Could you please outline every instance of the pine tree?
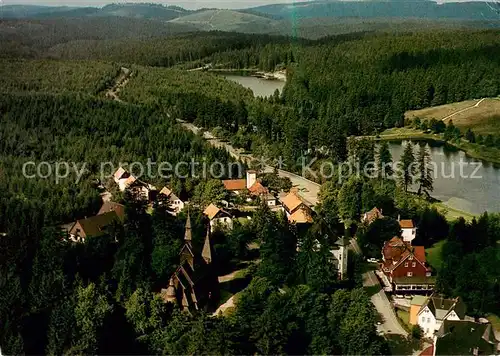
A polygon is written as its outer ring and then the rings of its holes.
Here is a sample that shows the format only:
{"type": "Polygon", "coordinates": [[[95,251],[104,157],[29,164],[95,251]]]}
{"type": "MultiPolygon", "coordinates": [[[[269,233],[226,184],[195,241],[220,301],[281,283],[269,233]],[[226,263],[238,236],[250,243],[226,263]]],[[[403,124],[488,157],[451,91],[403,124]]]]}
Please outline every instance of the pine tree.
{"type": "Polygon", "coordinates": [[[418,175],[417,182],[419,186],[418,194],[420,195],[423,189],[427,194],[429,191],[433,191],[433,168],[430,163],[431,163],[430,153],[425,145],[421,145],[419,151],[417,159],[418,167],[418,175]]]}
{"type": "Polygon", "coordinates": [[[393,175],[393,170],[392,165],[393,161],[392,158],[387,141],[382,141],[379,147],[378,156],[378,160],[377,164],[378,172],[379,177],[383,178],[387,178],[393,175]]]}
{"type": "Polygon", "coordinates": [[[474,132],[469,128],[466,132],[465,137],[470,143],[475,143],[476,140],[474,132]]]}
{"type": "Polygon", "coordinates": [[[398,180],[400,184],[404,187],[405,192],[408,192],[408,187],[412,185],[414,181],[414,177],[416,173],[415,160],[413,149],[413,144],[409,140],[399,163],[398,180]]]}

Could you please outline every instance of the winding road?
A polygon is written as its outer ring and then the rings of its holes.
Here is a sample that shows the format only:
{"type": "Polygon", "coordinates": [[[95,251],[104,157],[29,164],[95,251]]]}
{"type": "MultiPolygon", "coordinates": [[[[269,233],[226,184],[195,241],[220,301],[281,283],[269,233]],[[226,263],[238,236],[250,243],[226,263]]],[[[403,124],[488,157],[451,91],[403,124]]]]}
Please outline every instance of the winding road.
{"type": "MultiPolygon", "coordinates": [[[[296,187],[299,194],[305,203],[312,207],[318,203],[318,195],[321,185],[296,174],[282,170],[278,170],[278,175],[281,177],[285,177],[290,179],[294,187],[296,187]]],[[[207,131],[204,131],[200,128],[183,120],[178,119],[177,121],[186,129],[191,131],[196,134],[200,134],[201,131],[203,136],[213,147],[223,148],[234,158],[242,161],[248,164],[254,161],[263,161],[249,154],[243,154],[241,149],[236,149],[229,143],[220,140],[207,131]]],[[[272,166],[265,164],[264,167],[264,172],[273,172],[274,168],[272,166]]]]}
{"type": "Polygon", "coordinates": [[[385,334],[397,334],[407,338],[408,334],[404,328],[403,329],[387,296],[381,287],[379,281],[372,270],[363,274],[363,285],[365,288],[376,287],[380,287],[378,291],[371,296],[371,300],[382,319],[381,321],[381,325],[377,325],[377,330],[385,334]]]}

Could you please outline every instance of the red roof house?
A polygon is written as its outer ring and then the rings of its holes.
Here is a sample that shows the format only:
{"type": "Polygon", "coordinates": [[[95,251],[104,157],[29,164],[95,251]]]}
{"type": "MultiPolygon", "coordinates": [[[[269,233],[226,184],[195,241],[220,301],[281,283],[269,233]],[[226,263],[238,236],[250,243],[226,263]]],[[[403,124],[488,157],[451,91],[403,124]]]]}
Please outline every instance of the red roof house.
{"type": "Polygon", "coordinates": [[[394,237],[385,243],[382,249],[382,253],[383,261],[381,265],[381,271],[385,274],[397,293],[408,292],[425,292],[433,290],[435,279],[432,275],[431,270],[426,263],[425,250],[423,246],[411,246],[411,243],[403,241],[400,237],[394,237]]]}

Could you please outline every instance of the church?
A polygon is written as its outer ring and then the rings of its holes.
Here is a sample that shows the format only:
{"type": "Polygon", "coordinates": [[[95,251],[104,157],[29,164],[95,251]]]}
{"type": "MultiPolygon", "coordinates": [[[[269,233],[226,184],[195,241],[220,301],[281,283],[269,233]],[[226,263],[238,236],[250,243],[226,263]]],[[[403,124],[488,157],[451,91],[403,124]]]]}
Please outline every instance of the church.
{"type": "Polygon", "coordinates": [[[214,253],[210,235],[210,229],[207,230],[207,234],[200,254],[192,244],[192,229],[190,216],[188,215],[185,229],[184,244],[180,251],[180,264],[170,279],[168,288],[162,289],[161,294],[164,301],[170,303],[176,303],[183,310],[193,312],[199,310],[210,310],[216,307],[219,297],[219,292],[218,279],[213,264],[214,253]]]}

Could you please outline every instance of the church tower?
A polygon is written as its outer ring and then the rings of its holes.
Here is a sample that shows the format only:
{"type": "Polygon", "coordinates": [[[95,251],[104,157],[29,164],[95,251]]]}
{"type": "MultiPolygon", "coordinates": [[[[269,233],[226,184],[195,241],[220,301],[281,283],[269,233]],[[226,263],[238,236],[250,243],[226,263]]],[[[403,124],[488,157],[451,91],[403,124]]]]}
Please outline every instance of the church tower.
{"type": "Polygon", "coordinates": [[[192,241],[192,231],[190,215],[188,213],[185,229],[184,244],[181,250],[180,255],[180,260],[181,266],[184,262],[188,262],[192,269],[194,270],[195,264],[194,258],[195,258],[193,250],[192,241]]]}
{"type": "Polygon", "coordinates": [[[213,253],[211,241],[210,236],[210,228],[208,228],[202,252],[202,256],[206,264],[211,264],[213,257],[213,253]]]}
{"type": "Polygon", "coordinates": [[[188,214],[185,229],[185,235],[184,237],[185,243],[190,245],[191,248],[192,246],[192,230],[191,221],[189,213],[188,214]]]}

